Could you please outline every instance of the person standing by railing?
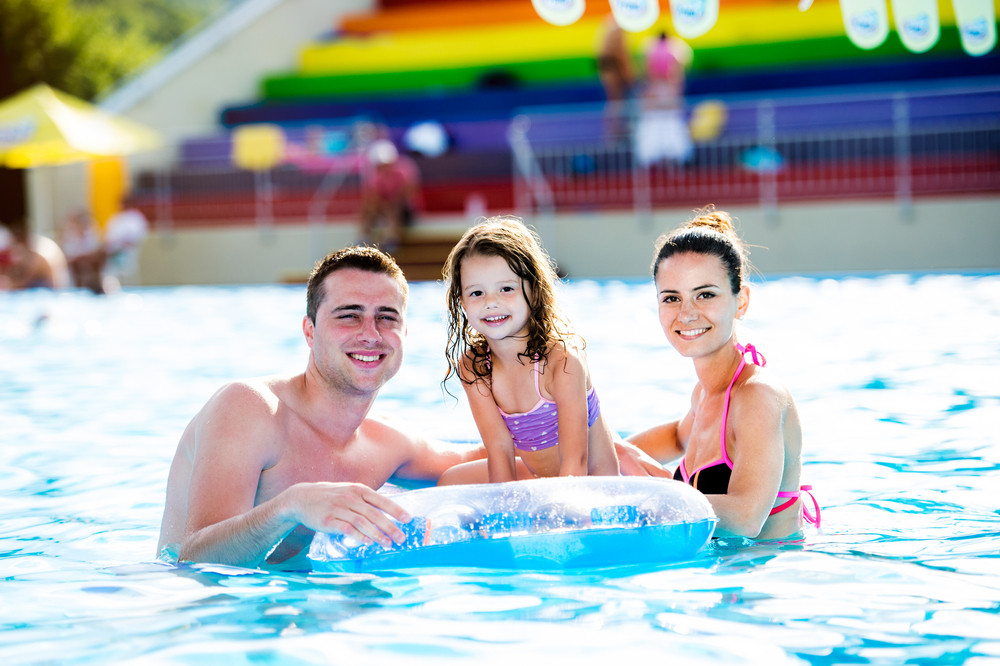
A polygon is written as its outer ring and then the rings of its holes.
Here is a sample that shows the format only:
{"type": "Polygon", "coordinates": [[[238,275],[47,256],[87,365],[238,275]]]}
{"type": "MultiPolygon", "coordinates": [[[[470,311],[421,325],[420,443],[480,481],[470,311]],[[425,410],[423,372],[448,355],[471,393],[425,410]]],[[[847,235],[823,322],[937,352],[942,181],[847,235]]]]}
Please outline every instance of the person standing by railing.
{"type": "Polygon", "coordinates": [[[685,162],[690,158],[693,146],[685,118],[685,108],[684,93],[686,82],[685,70],[691,59],[691,48],[680,39],[670,36],[664,31],[647,48],[645,54],[646,80],[640,87],[640,108],[635,137],[635,156],[640,165],[645,166],[662,159],[685,162]]]}

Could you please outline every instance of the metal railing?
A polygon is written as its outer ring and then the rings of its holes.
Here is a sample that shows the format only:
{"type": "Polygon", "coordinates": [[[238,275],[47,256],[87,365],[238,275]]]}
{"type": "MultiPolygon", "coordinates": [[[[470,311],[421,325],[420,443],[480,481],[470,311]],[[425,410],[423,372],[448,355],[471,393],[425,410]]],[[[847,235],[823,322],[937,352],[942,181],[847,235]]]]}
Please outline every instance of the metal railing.
{"type": "MultiPolygon", "coordinates": [[[[1000,192],[1000,88],[980,88],[944,92],[761,100],[727,105],[729,123],[710,139],[697,142],[688,160],[662,159],[645,165],[638,161],[631,131],[611,136],[605,129],[608,120],[601,108],[525,110],[512,122],[510,144],[513,152],[515,199],[523,215],[590,209],[633,208],[640,214],[656,206],[699,206],[709,202],[754,203],[771,210],[782,202],[850,198],[892,197],[907,211],[914,196],[1000,192]]],[[[634,130],[640,116],[631,113],[621,124],[634,130]]]]}
{"type": "MultiPolygon", "coordinates": [[[[511,172],[491,176],[488,185],[521,214],[534,217],[566,212],[608,209],[633,210],[640,216],[657,207],[699,207],[707,203],[756,204],[767,210],[786,202],[892,197],[906,213],[914,197],[1000,192],[1000,90],[999,86],[903,94],[779,98],[725,103],[726,118],[711,136],[701,136],[686,161],[664,159],[642,164],[637,158],[632,131],[609,132],[605,109],[593,106],[525,109],[509,122],[508,144],[496,147],[511,159],[511,172]]],[[[332,218],[355,219],[359,209],[362,150],[349,142],[342,153],[321,160],[293,159],[263,173],[239,169],[228,157],[229,136],[219,136],[217,147],[205,138],[182,148],[175,165],[141,172],[133,189],[136,201],[157,228],[249,223],[264,227],[292,219],[319,225],[332,218]]],[[[425,186],[431,181],[445,208],[434,213],[462,212],[461,204],[483,187],[484,179],[463,179],[453,166],[431,174],[441,163],[424,160],[425,186]]],[[[622,120],[633,129],[640,118],[634,114],[622,120]]],[[[697,114],[701,100],[691,100],[689,115],[697,114]]]]}

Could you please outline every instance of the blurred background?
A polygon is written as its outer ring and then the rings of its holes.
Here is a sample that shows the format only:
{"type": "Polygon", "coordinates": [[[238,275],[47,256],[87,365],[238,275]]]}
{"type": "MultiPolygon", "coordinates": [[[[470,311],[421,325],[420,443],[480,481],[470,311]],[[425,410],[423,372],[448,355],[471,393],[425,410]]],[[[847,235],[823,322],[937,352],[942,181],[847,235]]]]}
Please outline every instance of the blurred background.
{"type": "Polygon", "coordinates": [[[0,0],[0,270],[15,263],[18,242],[42,251],[48,239],[59,246],[68,268],[68,284],[104,291],[110,283],[144,285],[299,282],[325,253],[353,242],[376,242],[395,254],[410,279],[439,279],[442,259],[464,229],[484,214],[516,213],[536,228],[565,275],[572,277],[637,277],[647,275],[654,239],[709,203],[737,215],[757,269],[765,273],[820,273],[901,270],[994,271],[1000,267],[1000,72],[994,0],[705,0],[649,3],[533,0],[0,0]],[[652,8],[634,21],[626,15],[636,5],[652,8]],[[563,20],[557,14],[568,7],[578,13],[563,20]]]}

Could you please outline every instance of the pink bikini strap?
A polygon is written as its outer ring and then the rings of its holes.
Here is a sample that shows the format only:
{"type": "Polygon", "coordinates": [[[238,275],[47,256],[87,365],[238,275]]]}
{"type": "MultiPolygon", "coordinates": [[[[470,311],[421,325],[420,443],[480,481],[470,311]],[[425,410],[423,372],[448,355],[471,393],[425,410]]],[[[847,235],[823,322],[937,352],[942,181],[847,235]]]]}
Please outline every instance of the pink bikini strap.
{"type": "Polygon", "coordinates": [[[813,524],[818,530],[821,521],[820,508],[818,502],[811,492],[813,486],[809,485],[800,486],[802,492],[804,492],[809,496],[812,501],[815,513],[811,514],[805,504],[803,502],[803,514],[805,519],[808,523],[813,524]]]}
{"type": "Polygon", "coordinates": [[[815,513],[810,513],[808,508],[803,502],[803,516],[807,523],[814,525],[817,529],[820,527],[821,515],[820,508],[816,499],[811,492],[813,486],[809,485],[801,485],[799,491],[781,491],[777,493],[777,497],[790,498],[785,502],[773,508],[769,513],[770,516],[778,513],[787,508],[800,498],[802,492],[806,493],[812,501],[815,513]]]}
{"type": "Polygon", "coordinates": [[[728,455],[726,444],[726,432],[731,393],[732,388],[746,365],[745,355],[750,352],[752,361],[756,365],[762,367],[766,365],[766,359],[756,349],[752,344],[748,343],[745,347],[736,342],[735,346],[741,355],[741,359],[740,364],[726,390],[725,394],[721,426],[720,439],[720,446],[722,457],[725,462],[731,470],[734,466],[728,455]]]}
{"type": "Polygon", "coordinates": [[[537,396],[538,394],[539,399],[544,399],[540,391],[539,378],[540,373],[539,368],[539,360],[536,354],[533,366],[534,370],[534,380],[536,391],[537,396]]]}

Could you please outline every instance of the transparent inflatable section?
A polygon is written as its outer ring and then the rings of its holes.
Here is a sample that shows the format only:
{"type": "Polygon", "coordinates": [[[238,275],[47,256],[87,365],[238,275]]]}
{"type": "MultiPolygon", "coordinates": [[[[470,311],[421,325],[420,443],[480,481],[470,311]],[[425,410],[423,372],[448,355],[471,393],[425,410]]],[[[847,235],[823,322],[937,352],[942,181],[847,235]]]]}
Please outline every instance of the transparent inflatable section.
{"type": "Polygon", "coordinates": [[[576,562],[578,566],[603,566],[636,561],[671,561],[689,556],[709,542],[717,519],[705,496],[686,484],[668,479],[633,477],[573,477],[490,484],[428,488],[400,493],[391,497],[414,517],[409,523],[399,525],[406,536],[405,542],[386,548],[337,534],[316,534],[308,554],[315,570],[326,564],[355,564],[357,568],[424,566],[492,566],[514,568],[562,568],[576,562]],[[639,538],[659,552],[626,553],[620,547],[639,538]],[[602,555],[580,558],[581,544],[587,549],[601,551],[602,555]]]}

